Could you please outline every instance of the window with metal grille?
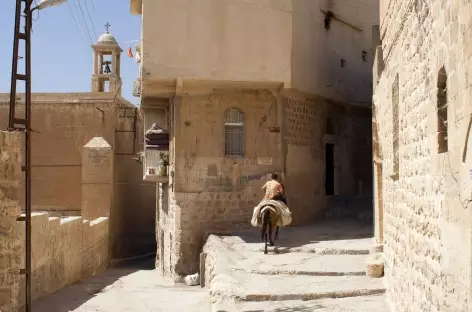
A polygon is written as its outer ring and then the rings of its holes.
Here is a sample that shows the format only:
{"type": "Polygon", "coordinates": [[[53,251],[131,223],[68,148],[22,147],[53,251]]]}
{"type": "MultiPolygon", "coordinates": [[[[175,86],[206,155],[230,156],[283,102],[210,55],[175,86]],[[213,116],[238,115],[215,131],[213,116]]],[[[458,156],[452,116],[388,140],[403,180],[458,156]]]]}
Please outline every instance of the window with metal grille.
{"type": "Polygon", "coordinates": [[[225,117],[225,156],[230,156],[235,157],[244,155],[244,113],[240,110],[235,108],[231,108],[227,110],[226,109],[224,119],[225,117]]]}
{"type": "Polygon", "coordinates": [[[438,153],[444,153],[448,151],[448,120],[447,97],[447,75],[446,71],[443,66],[438,73],[437,90],[437,141],[438,153]]]}

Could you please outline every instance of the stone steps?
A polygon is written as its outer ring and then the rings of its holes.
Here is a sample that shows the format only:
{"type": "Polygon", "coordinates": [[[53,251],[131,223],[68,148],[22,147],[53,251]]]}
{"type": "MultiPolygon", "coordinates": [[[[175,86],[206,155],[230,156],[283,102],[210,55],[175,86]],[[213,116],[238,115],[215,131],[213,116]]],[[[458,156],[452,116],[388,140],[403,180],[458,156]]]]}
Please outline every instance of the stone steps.
{"type": "Polygon", "coordinates": [[[366,271],[377,264],[369,253],[373,243],[372,238],[356,237],[356,232],[346,233],[344,228],[321,226],[311,228],[286,228],[277,244],[284,247],[269,247],[269,254],[263,254],[263,245],[254,234],[248,232],[233,236],[214,237],[210,240],[206,250],[211,253],[207,267],[212,277],[210,285],[213,312],[240,312],[271,311],[275,312],[288,311],[385,312],[389,311],[385,300],[383,278],[372,278],[366,275],[366,271]],[[343,232],[345,237],[335,235],[343,232]]]}
{"type": "Polygon", "coordinates": [[[275,275],[279,274],[292,275],[325,276],[347,276],[345,275],[359,276],[366,275],[366,256],[362,255],[329,255],[306,253],[290,253],[274,255],[265,255],[262,253],[251,252],[245,259],[241,259],[231,268],[236,271],[244,271],[248,273],[266,275],[275,275]]]}
{"type": "Polygon", "coordinates": [[[240,282],[239,289],[235,294],[236,300],[247,301],[276,301],[299,300],[311,300],[327,298],[339,298],[363,296],[382,294],[386,291],[381,279],[372,279],[365,276],[298,276],[281,274],[279,275],[263,275],[235,272],[234,277],[240,282]]]}
{"type": "MultiPolygon", "coordinates": [[[[290,237],[284,237],[282,234],[274,247],[268,247],[269,255],[273,254],[296,253],[310,253],[330,255],[366,255],[370,253],[369,246],[372,245],[372,238],[367,238],[344,240],[309,241],[309,243],[301,244],[297,244],[297,246],[290,246],[294,244],[290,239],[290,237]]],[[[261,242],[247,243],[237,238],[231,237],[226,237],[221,240],[229,245],[233,251],[250,252],[258,252],[263,254],[264,246],[261,242]]]]}
{"type": "Polygon", "coordinates": [[[249,312],[262,311],[266,312],[297,311],[335,312],[390,312],[383,297],[384,296],[376,296],[354,297],[348,298],[328,299],[324,299],[305,301],[298,300],[265,302],[245,302],[237,304],[237,310],[243,312],[249,312]]]}

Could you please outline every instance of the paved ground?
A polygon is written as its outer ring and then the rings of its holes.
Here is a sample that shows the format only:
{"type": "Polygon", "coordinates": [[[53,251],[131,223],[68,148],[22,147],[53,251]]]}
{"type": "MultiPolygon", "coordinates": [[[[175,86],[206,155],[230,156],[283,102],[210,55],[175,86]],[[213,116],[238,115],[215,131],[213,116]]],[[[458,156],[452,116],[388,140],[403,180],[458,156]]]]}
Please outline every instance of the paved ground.
{"type": "MultiPolygon", "coordinates": [[[[168,281],[158,276],[157,272],[151,269],[142,269],[143,263],[139,266],[117,269],[111,269],[101,276],[90,278],[63,289],[56,293],[40,299],[33,303],[33,312],[162,312],[167,311],[198,312],[206,312],[210,311],[208,291],[204,290],[199,287],[174,286],[168,281]]],[[[148,263],[144,264],[149,267],[148,263]]]]}
{"type": "Polygon", "coordinates": [[[299,311],[342,312],[360,311],[365,312],[387,312],[388,308],[384,297],[385,289],[382,279],[373,279],[365,275],[366,265],[369,249],[373,244],[371,226],[361,221],[339,221],[333,222],[329,221],[302,227],[291,227],[281,230],[277,247],[269,248],[269,255],[263,255],[263,244],[259,242],[259,230],[245,231],[232,236],[210,237],[206,249],[209,253],[207,268],[213,271],[213,278],[210,283],[212,306],[213,311],[224,312],[260,312],[264,311],[283,312],[299,311]]]}
{"type": "Polygon", "coordinates": [[[281,230],[277,247],[270,247],[268,256],[263,254],[263,245],[259,241],[259,230],[255,229],[224,237],[211,236],[206,247],[207,257],[206,270],[213,272],[213,279],[207,284],[211,291],[205,290],[199,287],[175,286],[171,282],[160,277],[153,268],[153,263],[142,263],[138,266],[108,270],[105,274],[82,281],[49,296],[37,300],[33,306],[33,312],[162,312],[166,311],[193,312],[293,312],[297,311],[342,312],[389,312],[384,297],[385,288],[381,279],[372,279],[365,276],[365,261],[372,242],[370,226],[364,224],[343,222],[322,222],[321,223],[302,227],[291,227],[281,230]]]}

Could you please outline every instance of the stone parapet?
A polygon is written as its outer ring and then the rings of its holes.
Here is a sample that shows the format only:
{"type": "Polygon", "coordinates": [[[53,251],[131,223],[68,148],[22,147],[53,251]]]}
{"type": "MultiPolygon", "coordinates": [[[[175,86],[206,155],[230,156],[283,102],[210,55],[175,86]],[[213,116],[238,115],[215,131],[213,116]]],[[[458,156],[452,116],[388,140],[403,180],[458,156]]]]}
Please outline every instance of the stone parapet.
{"type": "MultiPolygon", "coordinates": [[[[62,288],[87,277],[95,275],[105,271],[108,266],[109,260],[108,248],[109,244],[109,219],[104,217],[91,221],[85,220],[81,217],[49,217],[47,213],[32,213],[32,293],[33,299],[55,292],[62,288]]],[[[22,277],[19,300],[20,306],[24,303],[24,280],[22,277]]],[[[24,237],[24,230],[20,229],[20,237],[24,237]]],[[[20,245],[21,254],[25,253],[22,245],[20,245]]]]}

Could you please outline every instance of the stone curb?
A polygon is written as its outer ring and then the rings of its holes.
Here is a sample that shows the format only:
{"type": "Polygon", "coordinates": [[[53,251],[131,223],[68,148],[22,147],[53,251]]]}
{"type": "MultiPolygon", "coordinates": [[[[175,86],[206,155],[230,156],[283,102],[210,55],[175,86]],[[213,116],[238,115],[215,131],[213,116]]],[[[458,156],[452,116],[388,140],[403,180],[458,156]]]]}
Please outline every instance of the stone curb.
{"type": "Polygon", "coordinates": [[[251,302],[258,301],[277,301],[300,300],[304,301],[311,300],[331,298],[341,298],[352,297],[367,296],[383,294],[386,292],[385,288],[380,288],[378,289],[367,289],[343,291],[329,292],[305,293],[296,293],[280,295],[253,294],[247,294],[242,296],[238,296],[237,299],[241,301],[251,302]]]}
{"type": "Polygon", "coordinates": [[[286,270],[280,269],[278,270],[268,270],[270,271],[257,270],[247,271],[251,274],[268,275],[291,275],[295,276],[299,275],[312,276],[366,276],[366,271],[350,272],[340,272],[318,271],[313,271],[291,270],[286,270]]]}
{"type": "MultiPolygon", "coordinates": [[[[279,251],[277,250],[272,251],[277,254],[286,253],[312,253],[326,255],[367,255],[371,253],[369,249],[347,249],[325,248],[321,248],[313,247],[315,248],[297,247],[289,248],[279,251]]],[[[263,247],[259,248],[261,249],[253,250],[253,252],[263,252],[263,247]]],[[[227,243],[221,242],[225,245],[227,243]]]]}

